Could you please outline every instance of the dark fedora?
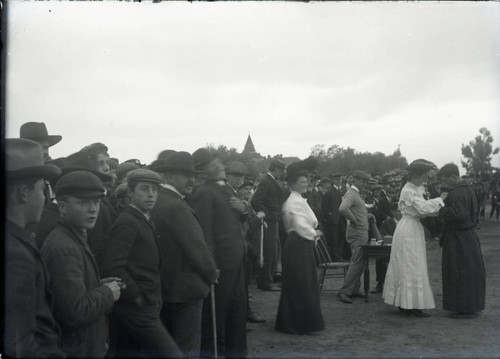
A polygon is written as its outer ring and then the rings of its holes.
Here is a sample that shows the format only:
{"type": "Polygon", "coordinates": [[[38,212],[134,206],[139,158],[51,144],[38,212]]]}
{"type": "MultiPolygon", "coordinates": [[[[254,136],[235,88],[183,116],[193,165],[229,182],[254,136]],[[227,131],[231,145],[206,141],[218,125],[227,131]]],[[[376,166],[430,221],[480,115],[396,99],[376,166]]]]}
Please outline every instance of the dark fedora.
{"type": "Polygon", "coordinates": [[[192,156],[196,170],[200,170],[209,163],[215,158],[215,154],[210,153],[206,148],[200,148],[193,152],[192,156]]]}
{"type": "Polygon", "coordinates": [[[56,165],[44,165],[43,150],[40,144],[34,141],[20,138],[21,139],[5,139],[5,157],[7,178],[12,179],[31,178],[35,177],[51,179],[60,175],[61,171],[56,165]]]}
{"type": "Polygon", "coordinates": [[[56,144],[62,140],[62,136],[58,135],[49,135],[46,127],[45,123],[41,122],[40,123],[36,122],[27,122],[22,125],[20,129],[20,138],[28,139],[32,140],[36,142],[41,141],[47,141],[50,147],[56,144]]]}
{"type": "Polygon", "coordinates": [[[182,172],[194,174],[199,172],[195,168],[193,156],[187,152],[179,151],[170,154],[166,159],[158,160],[154,161],[151,165],[151,170],[162,173],[169,172],[182,172]]]}
{"type": "Polygon", "coordinates": [[[100,179],[94,174],[88,171],[75,171],[62,175],[55,186],[55,193],[57,198],[64,195],[68,195],[79,198],[101,198],[105,196],[105,189],[100,179]]]}

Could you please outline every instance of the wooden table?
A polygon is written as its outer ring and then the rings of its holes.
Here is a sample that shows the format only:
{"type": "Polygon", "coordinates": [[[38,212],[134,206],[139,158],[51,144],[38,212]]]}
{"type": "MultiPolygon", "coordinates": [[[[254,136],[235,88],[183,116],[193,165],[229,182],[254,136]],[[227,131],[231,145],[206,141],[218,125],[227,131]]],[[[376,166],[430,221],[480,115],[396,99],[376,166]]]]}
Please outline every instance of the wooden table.
{"type": "Polygon", "coordinates": [[[364,265],[365,265],[364,270],[364,282],[365,302],[368,302],[369,294],[370,276],[369,265],[369,261],[370,257],[375,257],[377,258],[382,257],[389,258],[391,251],[391,245],[375,245],[367,244],[361,246],[363,251],[364,265]]]}

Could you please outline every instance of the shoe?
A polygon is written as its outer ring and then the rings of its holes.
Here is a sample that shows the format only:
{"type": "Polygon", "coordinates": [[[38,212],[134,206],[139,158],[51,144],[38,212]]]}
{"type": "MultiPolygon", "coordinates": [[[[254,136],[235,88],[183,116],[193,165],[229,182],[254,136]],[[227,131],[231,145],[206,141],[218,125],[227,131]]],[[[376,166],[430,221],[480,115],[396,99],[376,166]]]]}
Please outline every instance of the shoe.
{"type": "Polygon", "coordinates": [[[409,313],[416,316],[421,317],[430,317],[431,315],[431,314],[421,311],[423,310],[415,309],[411,309],[409,313]]]}
{"type": "Polygon", "coordinates": [[[398,307],[399,312],[404,313],[409,315],[411,312],[411,310],[410,309],[406,309],[404,308],[398,307]]]}
{"type": "Polygon", "coordinates": [[[267,291],[274,292],[281,291],[281,288],[280,288],[276,286],[264,286],[259,288],[263,291],[267,291]]]}
{"type": "Polygon", "coordinates": [[[372,293],[382,293],[383,291],[383,285],[380,284],[376,284],[378,285],[371,291],[369,292],[372,293]]]}
{"type": "Polygon", "coordinates": [[[458,313],[454,313],[450,314],[450,317],[456,319],[473,319],[478,317],[478,313],[466,313],[456,312],[458,313]]]}
{"type": "Polygon", "coordinates": [[[349,296],[352,298],[366,298],[366,296],[360,292],[356,292],[354,293],[353,293],[349,296]]]}
{"type": "Polygon", "coordinates": [[[338,293],[338,296],[341,302],[349,304],[350,304],[354,303],[352,301],[346,294],[342,293],[338,293]]]}
{"type": "Polygon", "coordinates": [[[255,312],[250,311],[247,316],[247,321],[251,323],[265,323],[266,321],[266,319],[260,317],[254,313],[255,312]]]}

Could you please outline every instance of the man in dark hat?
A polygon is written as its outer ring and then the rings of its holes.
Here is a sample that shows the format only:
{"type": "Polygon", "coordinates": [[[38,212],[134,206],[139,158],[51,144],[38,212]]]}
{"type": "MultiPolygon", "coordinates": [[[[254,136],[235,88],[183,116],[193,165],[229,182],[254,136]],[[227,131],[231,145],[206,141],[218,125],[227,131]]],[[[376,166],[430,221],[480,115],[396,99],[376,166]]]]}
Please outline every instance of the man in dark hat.
{"type": "Polygon", "coordinates": [[[62,136],[58,135],[49,135],[46,127],[45,123],[31,122],[27,122],[22,125],[20,129],[20,138],[28,139],[36,142],[40,144],[43,150],[44,161],[46,162],[51,160],[49,153],[49,147],[51,147],[58,143],[62,140],[62,136]]]}
{"type": "Polygon", "coordinates": [[[348,253],[348,245],[345,238],[346,223],[344,218],[340,215],[339,208],[342,201],[341,186],[342,175],[340,173],[336,173],[331,176],[333,184],[332,188],[326,193],[322,203],[322,210],[320,218],[332,259],[336,261],[345,261],[348,253]]]}
{"type": "Polygon", "coordinates": [[[258,271],[257,280],[258,288],[264,291],[279,291],[280,289],[273,285],[273,274],[277,262],[278,244],[278,222],[281,211],[281,206],[283,202],[283,193],[282,188],[277,180],[282,178],[285,168],[285,162],[282,158],[274,157],[271,161],[268,172],[260,182],[251,200],[251,206],[257,212],[261,211],[265,213],[265,224],[266,228],[264,236],[263,254],[264,258],[263,266],[258,271]]]}
{"type": "Polygon", "coordinates": [[[152,218],[159,236],[159,242],[164,258],[164,267],[162,271],[163,295],[163,306],[161,314],[161,318],[185,357],[199,357],[200,351],[203,300],[210,293],[210,286],[216,282],[216,267],[214,259],[205,240],[203,230],[197,217],[185,198],[192,193],[195,170],[192,156],[186,152],[172,152],[165,159],[157,161],[153,169],[161,175],[164,182],[158,196],[158,201],[152,212],[152,218]]]}
{"type": "Polygon", "coordinates": [[[353,183],[345,195],[339,208],[340,214],[347,220],[348,224],[346,234],[346,239],[350,246],[351,254],[350,265],[342,286],[338,294],[340,301],[350,304],[352,303],[351,297],[364,297],[360,291],[360,278],[363,272],[364,264],[361,245],[367,244],[368,238],[368,233],[369,227],[368,223],[369,215],[365,203],[360,194],[366,190],[370,177],[367,173],[357,170],[352,175],[353,179],[353,183]]]}
{"type": "Polygon", "coordinates": [[[60,171],[56,166],[44,165],[43,148],[34,141],[23,139],[6,139],[5,144],[6,178],[6,208],[5,237],[4,241],[5,255],[4,271],[5,275],[4,301],[5,305],[3,334],[3,353],[10,357],[65,357],[58,345],[60,332],[51,309],[51,297],[47,285],[48,275],[37,247],[32,237],[25,227],[38,222],[45,202],[44,189],[45,185],[44,178],[49,179],[59,175],[60,171]]]}
{"type": "MultiPolygon", "coordinates": [[[[163,357],[182,356],[180,351],[160,319],[160,310],[162,306],[161,271],[163,263],[159,240],[150,215],[158,197],[159,187],[163,181],[159,174],[150,170],[141,168],[132,171],[128,174],[126,184],[130,202],[129,206],[119,215],[112,228],[110,239],[105,245],[105,251],[102,269],[103,275],[122,278],[127,284],[127,288],[113,309],[112,318],[113,327],[112,344],[115,357],[134,356],[163,357]]],[[[173,276],[176,272],[168,273],[173,276]]]]}
{"type": "Polygon", "coordinates": [[[452,312],[452,318],[475,318],[478,312],[484,310],[485,304],[486,277],[480,243],[476,231],[478,220],[476,214],[478,209],[476,196],[472,188],[467,182],[460,179],[458,167],[451,163],[443,166],[438,172],[438,176],[449,190],[448,197],[444,199],[445,206],[439,210],[439,215],[444,221],[445,226],[442,247],[443,309],[452,312]]]}
{"type": "Polygon", "coordinates": [[[105,189],[100,179],[95,175],[87,171],[75,171],[61,176],[55,187],[60,216],[55,228],[47,237],[42,246],[41,253],[50,275],[49,285],[54,295],[55,315],[62,329],[62,348],[69,357],[105,357],[109,332],[107,314],[120,296],[121,288],[125,286],[120,278],[105,278],[101,280],[99,269],[87,242],[86,231],[93,228],[96,222],[101,199],[104,195],[105,189]]]}
{"type": "MultiPolygon", "coordinates": [[[[234,193],[226,186],[225,179],[226,175],[224,166],[218,157],[208,156],[209,160],[202,165],[198,160],[198,165],[205,172],[206,182],[198,187],[193,196],[193,207],[199,219],[207,243],[215,259],[217,268],[220,272],[219,282],[215,286],[215,303],[218,346],[218,352],[227,357],[247,357],[246,320],[246,297],[244,283],[244,242],[242,225],[246,218],[233,204],[234,193]]],[[[202,355],[213,355],[214,352],[210,321],[204,320],[202,332],[202,355]]],[[[211,301],[205,300],[204,311],[210,313],[211,301]]],[[[204,314],[204,319],[208,317],[204,314]]]]}

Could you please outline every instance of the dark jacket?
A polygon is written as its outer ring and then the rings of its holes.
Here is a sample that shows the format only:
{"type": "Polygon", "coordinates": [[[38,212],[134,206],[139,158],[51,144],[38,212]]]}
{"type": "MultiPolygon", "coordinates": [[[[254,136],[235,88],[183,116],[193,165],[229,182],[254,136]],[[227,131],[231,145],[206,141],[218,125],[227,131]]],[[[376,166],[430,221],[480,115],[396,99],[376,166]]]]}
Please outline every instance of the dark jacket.
{"type": "Polygon", "coordinates": [[[233,195],[227,186],[222,185],[212,182],[207,182],[199,187],[196,191],[193,200],[193,208],[201,224],[206,242],[215,259],[217,267],[221,271],[239,268],[243,264],[244,252],[244,243],[242,227],[242,217],[237,211],[232,209],[229,204],[229,200],[233,195]]]}
{"type": "Polygon", "coordinates": [[[169,303],[181,303],[204,298],[208,295],[211,284],[215,283],[216,275],[216,267],[214,259],[205,241],[202,228],[193,210],[184,199],[170,189],[161,188],[156,204],[151,213],[152,219],[158,231],[160,247],[165,258],[165,264],[162,276],[164,300],[169,303]]]}
{"type": "Polygon", "coordinates": [[[5,262],[4,266],[5,280],[4,302],[5,300],[3,351],[5,355],[12,357],[64,357],[64,353],[59,348],[59,340],[60,332],[51,310],[52,296],[47,286],[48,276],[43,261],[31,235],[21,227],[7,220],[5,239],[5,262]]]}
{"type": "Polygon", "coordinates": [[[38,223],[35,228],[35,241],[38,248],[42,247],[43,243],[48,235],[54,228],[57,221],[60,217],[58,205],[50,201],[44,208],[39,222],[38,223]]]}
{"type": "Polygon", "coordinates": [[[120,277],[126,284],[126,289],[122,291],[120,298],[117,304],[122,305],[130,305],[142,295],[145,304],[161,307],[161,284],[160,273],[162,265],[162,260],[157,235],[152,223],[136,208],[128,206],[118,217],[112,228],[111,236],[105,247],[105,251],[102,272],[104,277],[120,277]]]}
{"type": "Polygon", "coordinates": [[[261,211],[266,214],[265,219],[266,222],[277,222],[281,211],[281,207],[283,203],[283,193],[282,189],[276,180],[272,178],[269,174],[266,174],[259,184],[251,200],[251,207],[257,212],[261,211]]]}
{"type": "Polygon", "coordinates": [[[322,204],[321,218],[318,218],[318,220],[330,225],[338,225],[341,218],[339,210],[340,205],[342,201],[342,197],[340,192],[333,186],[329,191],[327,191],[323,199],[322,204]]]}
{"type": "Polygon", "coordinates": [[[384,221],[383,221],[380,227],[380,233],[383,237],[384,236],[388,235],[393,236],[395,230],[397,225],[395,219],[393,218],[391,218],[384,221]]]}
{"type": "Polygon", "coordinates": [[[87,239],[88,245],[91,250],[98,265],[101,270],[104,254],[105,243],[108,241],[111,233],[111,229],[116,218],[116,212],[107,198],[103,198],[101,201],[99,213],[94,228],[87,231],[87,239]]]}
{"type": "Polygon", "coordinates": [[[380,227],[383,221],[387,220],[387,219],[392,217],[392,213],[390,209],[390,203],[387,197],[384,192],[381,192],[381,193],[375,208],[374,214],[376,218],[377,226],[380,227]]]}
{"type": "Polygon", "coordinates": [[[55,315],[62,329],[62,349],[71,357],[103,357],[106,352],[106,344],[108,337],[108,327],[106,314],[112,307],[114,302],[112,290],[100,284],[99,270],[86,240],[85,232],[75,229],[61,218],[56,224],[55,228],[47,237],[41,249],[41,253],[50,274],[50,287],[54,295],[55,315]]]}

